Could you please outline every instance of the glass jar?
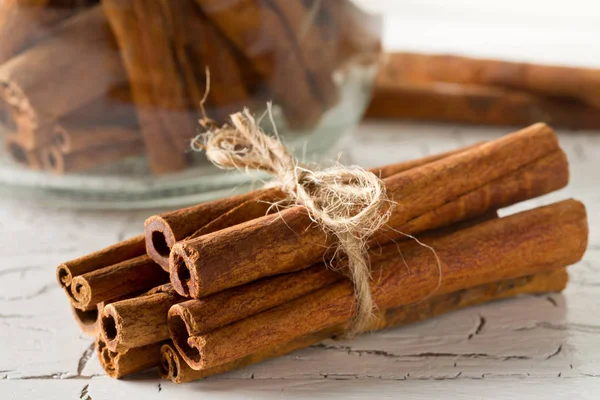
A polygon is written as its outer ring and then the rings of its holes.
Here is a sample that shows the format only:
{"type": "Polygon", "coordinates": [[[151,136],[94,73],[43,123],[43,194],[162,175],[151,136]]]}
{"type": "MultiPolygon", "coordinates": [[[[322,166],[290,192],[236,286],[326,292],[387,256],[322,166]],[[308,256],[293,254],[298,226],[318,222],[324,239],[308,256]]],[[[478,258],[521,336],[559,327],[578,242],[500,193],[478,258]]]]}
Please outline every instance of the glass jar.
{"type": "Polygon", "coordinates": [[[12,194],[43,195],[43,199],[83,207],[120,208],[187,204],[246,190],[252,179],[246,174],[220,171],[208,163],[203,154],[191,151],[190,142],[202,128],[198,122],[203,115],[224,125],[230,114],[247,109],[260,120],[268,101],[272,101],[276,125],[285,143],[303,160],[315,161],[326,155],[338,138],[358,123],[367,104],[380,53],[380,21],[349,0],[18,0],[0,2],[0,103],[1,137],[5,144],[0,160],[0,186],[12,194]]]}

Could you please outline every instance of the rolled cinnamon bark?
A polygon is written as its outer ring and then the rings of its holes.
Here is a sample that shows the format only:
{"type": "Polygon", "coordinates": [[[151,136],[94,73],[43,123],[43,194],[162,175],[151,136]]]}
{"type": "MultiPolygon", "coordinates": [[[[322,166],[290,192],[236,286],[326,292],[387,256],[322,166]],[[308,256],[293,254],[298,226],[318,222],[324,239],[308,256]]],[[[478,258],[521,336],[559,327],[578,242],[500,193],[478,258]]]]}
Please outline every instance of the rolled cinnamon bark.
{"type": "Polygon", "coordinates": [[[464,84],[436,82],[388,81],[381,79],[376,84],[373,97],[366,113],[367,118],[395,118],[416,120],[469,123],[477,124],[522,126],[538,122],[546,122],[558,127],[566,127],[572,129],[596,129],[600,127],[600,113],[597,108],[584,103],[577,99],[544,97],[534,94],[489,86],[479,86],[471,84],[464,84]]]}
{"type": "MultiPolygon", "coordinates": [[[[263,189],[240,195],[201,204],[148,218],[145,223],[147,253],[166,270],[169,270],[169,256],[172,246],[177,242],[189,237],[196,237],[260,217],[265,215],[265,203],[280,201],[285,198],[285,194],[280,189],[263,189]]],[[[481,142],[474,145],[418,159],[370,169],[374,173],[383,178],[389,177],[396,174],[480,146],[481,142]]]]}
{"type": "Polygon", "coordinates": [[[309,81],[320,100],[326,109],[335,105],[339,100],[339,91],[333,79],[333,74],[336,67],[332,59],[332,55],[319,31],[316,19],[319,11],[318,4],[312,6],[316,8],[306,7],[302,1],[276,0],[267,0],[267,3],[284,22],[285,32],[296,49],[300,59],[309,74],[309,81]]]}
{"type": "MultiPolygon", "coordinates": [[[[197,298],[266,276],[305,268],[320,261],[329,246],[334,244],[334,238],[330,237],[319,227],[314,224],[303,207],[292,207],[273,215],[263,217],[207,235],[178,243],[173,246],[170,257],[171,272],[179,275],[184,290],[180,294],[197,298]]],[[[396,229],[411,220],[478,189],[493,181],[508,175],[533,162],[551,153],[559,150],[556,136],[550,128],[543,124],[537,124],[516,133],[482,145],[473,149],[393,176],[384,180],[389,198],[398,204],[393,210],[386,226],[396,229]]],[[[387,242],[403,236],[397,232],[395,236],[389,232],[387,242]]],[[[498,199],[497,208],[507,205],[498,199]]],[[[557,188],[563,187],[564,182],[557,182],[557,188]]],[[[516,197],[525,197],[530,193],[525,193],[516,197]]]]}
{"type": "Polygon", "coordinates": [[[77,324],[83,333],[89,336],[95,336],[99,333],[100,329],[100,315],[104,306],[103,303],[98,303],[96,307],[91,309],[87,311],[81,310],[71,305],[72,314],[77,324]]]}
{"type": "MultiPolygon", "coordinates": [[[[137,139],[132,141],[110,145],[106,147],[90,148],[81,151],[70,153],[63,153],[59,147],[55,146],[51,146],[47,147],[41,151],[42,164],[46,170],[60,175],[92,169],[106,164],[142,154],[144,143],[137,139]]],[[[87,128],[82,130],[88,130],[87,128]]]]}
{"type": "Polygon", "coordinates": [[[10,106],[14,125],[18,127],[18,131],[30,148],[39,147],[50,142],[51,138],[46,129],[54,122],[89,101],[107,93],[112,87],[124,84],[126,77],[111,33],[101,8],[96,6],[69,19],[51,37],[5,63],[0,66],[0,97],[10,106]],[[56,62],[56,60],[68,60],[68,62],[56,62]]]}
{"type": "Polygon", "coordinates": [[[163,341],[169,338],[167,323],[167,314],[171,306],[185,300],[174,291],[175,290],[160,290],[156,293],[137,297],[112,303],[104,307],[100,324],[100,331],[107,348],[112,351],[118,352],[163,341]]]}
{"type": "MultiPolygon", "coordinates": [[[[563,267],[553,271],[538,273],[530,276],[496,282],[465,289],[404,306],[387,310],[379,310],[373,323],[369,328],[369,331],[410,324],[463,308],[518,295],[551,292],[559,292],[563,290],[568,280],[568,275],[563,267]]],[[[161,360],[159,367],[161,377],[179,384],[238,369],[271,358],[278,357],[293,351],[310,346],[337,334],[344,333],[344,325],[325,329],[288,342],[283,345],[264,350],[222,365],[202,370],[193,370],[172,344],[166,344],[161,347],[161,360]]]]}
{"type": "Polygon", "coordinates": [[[8,153],[14,161],[18,164],[31,169],[37,170],[42,168],[42,161],[39,149],[30,149],[27,143],[23,141],[21,136],[17,135],[11,135],[6,137],[5,142],[8,153]]]}
{"type": "Polygon", "coordinates": [[[157,366],[160,361],[160,349],[163,343],[157,343],[146,346],[135,348],[122,352],[113,352],[108,349],[100,336],[96,340],[95,348],[99,360],[105,372],[112,378],[119,378],[157,366]]]}
{"type": "MultiPolygon", "coordinates": [[[[585,207],[578,201],[568,200],[556,204],[485,222],[449,235],[427,240],[427,244],[434,248],[441,264],[439,269],[435,258],[429,249],[412,242],[402,247],[402,259],[395,245],[391,245],[372,261],[374,281],[370,284],[377,309],[384,310],[420,301],[433,295],[443,295],[471,287],[548,271],[572,264],[581,259],[587,245],[588,228],[585,207]]],[[[193,369],[205,369],[231,362],[251,354],[278,346],[316,331],[340,324],[348,323],[354,314],[355,302],[352,282],[341,281],[336,284],[252,317],[202,335],[188,337],[178,321],[169,321],[172,339],[193,369]]]]}
{"type": "Polygon", "coordinates": [[[299,53],[286,33],[284,22],[272,9],[259,0],[246,0],[224,3],[220,0],[195,0],[205,14],[219,29],[230,42],[240,51],[267,83],[275,98],[275,103],[281,106],[288,123],[293,128],[311,127],[318,121],[324,111],[325,107],[312,85],[307,71],[302,64],[299,53]]]}
{"type": "MultiPolygon", "coordinates": [[[[64,154],[71,154],[85,152],[92,149],[98,149],[103,152],[102,148],[111,149],[115,149],[126,148],[137,143],[138,151],[132,154],[140,154],[143,150],[143,146],[139,129],[134,127],[130,127],[115,125],[89,125],[69,124],[64,122],[55,126],[53,130],[53,144],[64,154]]],[[[109,158],[89,161],[92,165],[96,165],[93,161],[104,163],[112,162],[111,157],[107,157],[109,158]]],[[[93,150],[88,152],[93,154],[93,150]]],[[[120,153],[117,149],[116,153],[120,153]]]]}
{"type": "Polygon", "coordinates": [[[83,0],[2,0],[0,4],[0,45],[0,64],[4,63],[39,40],[49,35],[54,27],[66,18],[86,6],[90,5],[93,1],[83,0]]]}
{"type": "Polygon", "coordinates": [[[494,60],[463,57],[448,55],[432,55],[409,53],[392,53],[390,57],[387,69],[399,76],[416,80],[422,80],[497,86],[511,88],[550,96],[567,97],[581,99],[597,106],[600,105],[600,69],[542,65],[494,60]]]}
{"type": "Polygon", "coordinates": [[[101,302],[108,302],[129,294],[150,289],[168,282],[168,276],[162,268],[151,260],[148,256],[143,255],[122,262],[73,277],[70,288],[72,304],[77,308],[84,310],[88,310],[101,302]]]}
{"type": "Polygon", "coordinates": [[[165,15],[162,3],[157,1],[149,2],[141,0],[105,0],[102,4],[119,45],[138,112],[138,118],[145,144],[150,167],[154,173],[159,174],[177,171],[186,168],[187,158],[185,153],[189,147],[189,141],[195,134],[196,124],[190,110],[190,101],[173,52],[173,44],[170,40],[168,21],[165,15]]]}
{"type": "Polygon", "coordinates": [[[145,252],[145,239],[144,235],[139,235],[84,256],[60,264],[56,270],[56,276],[58,283],[62,288],[66,288],[70,286],[74,277],[100,269],[143,255],[145,252]]]}

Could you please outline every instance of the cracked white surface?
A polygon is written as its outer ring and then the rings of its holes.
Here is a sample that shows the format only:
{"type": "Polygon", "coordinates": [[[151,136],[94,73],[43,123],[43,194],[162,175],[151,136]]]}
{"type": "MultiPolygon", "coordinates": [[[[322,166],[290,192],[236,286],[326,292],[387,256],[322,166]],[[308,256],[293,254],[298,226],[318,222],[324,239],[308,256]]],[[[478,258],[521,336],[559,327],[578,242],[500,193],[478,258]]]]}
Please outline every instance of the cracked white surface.
{"type": "MultiPolygon", "coordinates": [[[[570,197],[578,198],[587,205],[591,229],[590,245],[583,261],[571,268],[569,285],[564,293],[524,297],[473,307],[414,325],[361,336],[351,342],[328,341],[283,357],[210,379],[180,386],[158,380],[155,374],[147,373],[128,381],[112,381],[104,375],[92,350],[92,340],[80,333],[71,318],[67,300],[54,281],[54,268],[58,263],[141,232],[144,219],[159,210],[94,212],[50,209],[34,203],[26,204],[0,198],[0,246],[3,252],[0,277],[0,398],[82,399],[177,398],[227,399],[248,398],[266,399],[284,396],[318,398],[358,398],[371,397],[394,398],[398,395],[421,398],[443,397],[451,394],[468,398],[561,397],[576,393],[578,398],[593,398],[600,385],[600,239],[595,227],[600,226],[600,177],[600,132],[559,132],[562,145],[570,160],[572,180],[569,187],[557,193],[513,207],[506,213],[570,197]]],[[[344,144],[353,160],[367,167],[420,156],[496,137],[511,129],[430,125],[371,123],[363,126],[344,144]]]]}

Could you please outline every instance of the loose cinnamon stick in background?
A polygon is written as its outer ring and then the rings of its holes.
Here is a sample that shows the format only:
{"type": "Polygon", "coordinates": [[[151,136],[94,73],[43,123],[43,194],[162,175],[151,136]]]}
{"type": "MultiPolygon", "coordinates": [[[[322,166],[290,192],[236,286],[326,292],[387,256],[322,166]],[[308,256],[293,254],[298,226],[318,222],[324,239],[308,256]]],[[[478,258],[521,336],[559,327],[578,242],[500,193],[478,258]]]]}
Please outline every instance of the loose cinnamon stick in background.
{"type": "Polygon", "coordinates": [[[112,34],[100,7],[95,7],[68,19],[52,37],[11,59],[0,66],[0,98],[10,106],[12,118],[19,134],[26,143],[29,149],[40,147],[50,142],[51,136],[44,129],[83,104],[109,92],[111,87],[124,84],[126,78],[112,34]],[[68,60],[68,63],[59,63],[55,60],[68,60]],[[95,79],[88,79],[92,73],[95,79]]]}
{"type": "Polygon", "coordinates": [[[374,96],[366,112],[367,118],[397,118],[424,121],[456,122],[477,124],[522,126],[538,122],[545,122],[558,127],[566,127],[572,129],[600,129],[600,110],[578,100],[559,98],[548,98],[529,93],[488,86],[437,82],[430,82],[392,81],[381,79],[375,85],[374,96]]]}
{"type": "Polygon", "coordinates": [[[432,55],[409,53],[395,53],[390,55],[389,66],[390,71],[395,70],[398,75],[413,78],[413,80],[424,80],[506,87],[556,97],[566,97],[584,100],[596,106],[600,106],[600,70],[596,69],[560,66],[555,66],[463,57],[450,55],[432,55]]]}
{"type": "Polygon", "coordinates": [[[71,283],[70,292],[72,296],[72,304],[79,309],[88,310],[100,302],[107,302],[129,294],[149,289],[163,284],[168,281],[168,275],[145,254],[110,266],[82,274],[73,278],[71,283]]]}
{"type": "MultiPolygon", "coordinates": [[[[440,271],[430,250],[413,243],[403,246],[403,256],[410,268],[410,274],[405,265],[399,258],[397,246],[392,245],[373,261],[373,277],[372,292],[378,309],[384,310],[419,301],[433,294],[442,295],[470,287],[547,271],[578,262],[586,248],[588,229],[584,205],[576,201],[570,200],[549,206],[486,222],[443,237],[428,239],[427,244],[435,248],[442,265],[440,271]],[[398,290],[408,287],[412,290],[398,290]]],[[[202,335],[188,337],[181,324],[168,322],[176,345],[193,368],[202,369],[224,364],[256,352],[274,347],[319,330],[350,321],[354,311],[354,299],[352,283],[344,281],[263,313],[202,335]]]]}
{"type": "MultiPolygon", "coordinates": [[[[266,276],[306,267],[319,261],[333,240],[318,227],[313,225],[305,210],[301,207],[294,207],[282,211],[276,215],[267,216],[214,233],[176,244],[171,251],[171,272],[179,274],[179,281],[186,282],[187,290],[181,295],[189,295],[196,298],[266,276]]],[[[558,150],[558,144],[554,131],[542,124],[538,124],[513,134],[436,162],[398,174],[384,180],[389,198],[399,204],[393,211],[387,225],[396,228],[413,219],[515,171],[544,156],[558,150]]],[[[388,233],[388,241],[402,237],[397,232],[395,237],[388,233]]],[[[499,203],[496,208],[506,206],[499,203]]]]}
{"type": "MultiPolygon", "coordinates": [[[[373,324],[369,329],[384,329],[389,327],[417,322],[466,307],[500,299],[520,295],[562,291],[568,280],[568,275],[563,267],[554,271],[538,273],[530,276],[496,282],[465,289],[404,306],[378,312],[373,324]]],[[[259,352],[219,366],[199,371],[192,369],[174,347],[171,343],[163,345],[161,349],[161,360],[159,367],[162,378],[178,383],[183,383],[241,368],[267,359],[281,356],[288,353],[317,343],[343,331],[345,326],[335,326],[291,341],[281,346],[277,346],[268,350],[259,352]]]]}
{"type": "Polygon", "coordinates": [[[185,152],[189,147],[189,138],[194,136],[196,126],[193,116],[190,112],[190,102],[172,50],[172,44],[165,32],[168,32],[168,23],[161,2],[149,2],[138,0],[105,0],[103,7],[118,42],[126,69],[133,96],[137,106],[138,118],[143,135],[150,166],[153,172],[158,174],[172,172],[184,169],[188,163],[185,152]]]}

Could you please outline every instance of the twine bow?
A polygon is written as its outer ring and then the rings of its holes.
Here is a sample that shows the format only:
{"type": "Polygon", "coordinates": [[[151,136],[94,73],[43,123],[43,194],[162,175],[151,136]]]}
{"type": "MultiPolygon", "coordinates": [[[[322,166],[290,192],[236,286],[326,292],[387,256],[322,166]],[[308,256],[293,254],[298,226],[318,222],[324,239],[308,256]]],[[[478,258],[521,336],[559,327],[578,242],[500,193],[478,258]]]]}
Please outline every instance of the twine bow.
{"type": "Polygon", "coordinates": [[[367,241],[371,235],[387,222],[389,215],[385,186],[377,176],[357,166],[345,166],[338,164],[322,170],[314,170],[300,164],[279,139],[269,104],[268,111],[276,136],[269,136],[260,128],[248,110],[230,115],[231,123],[220,127],[206,118],[201,123],[209,130],[193,139],[192,146],[195,150],[204,150],[209,160],[219,168],[245,170],[252,169],[266,171],[275,177],[278,183],[294,204],[305,207],[311,219],[336,237],[336,256],[342,253],[347,258],[348,270],[353,283],[356,300],[356,310],[348,334],[352,335],[366,328],[370,322],[373,315],[374,305],[370,288],[371,277],[367,241]]]}

